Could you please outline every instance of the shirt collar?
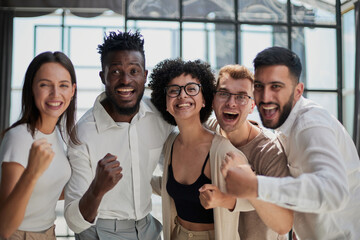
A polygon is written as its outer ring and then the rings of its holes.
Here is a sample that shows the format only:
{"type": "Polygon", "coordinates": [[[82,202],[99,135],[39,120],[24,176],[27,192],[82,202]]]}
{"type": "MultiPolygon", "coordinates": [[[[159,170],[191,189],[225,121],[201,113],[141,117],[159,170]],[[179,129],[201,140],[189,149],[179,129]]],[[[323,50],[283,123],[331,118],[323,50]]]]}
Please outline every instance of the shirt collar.
{"type": "Polygon", "coordinates": [[[276,132],[278,132],[278,134],[283,135],[287,138],[290,134],[292,127],[294,123],[297,118],[298,114],[301,109],[301,105],[302,106],[304,102],[304,98],[302,95],[299,100],[295,103],[295,105],[292,109],[288,117],[284,123],[278,128],[277,127],[276,132]]]}
{"type": "MultiPolygon", "coordinates": [[[[98,132],[102,132],[108,129],[115,127],[121,127],[126,125],[126,126],[130,123],[125,123],[117,124],[107,112],[101,103],[106,97],[105,91],[96,98],[93,109],[93,113],[95,121],[95,122],[98,132]]],[[[130,124],[134,124],[135,123],[141,119],[144,118],[147,113],[153,113],[153,112],[150,106],[142,100],[141,99],[139,110],[133,118],[130,124]]]]}

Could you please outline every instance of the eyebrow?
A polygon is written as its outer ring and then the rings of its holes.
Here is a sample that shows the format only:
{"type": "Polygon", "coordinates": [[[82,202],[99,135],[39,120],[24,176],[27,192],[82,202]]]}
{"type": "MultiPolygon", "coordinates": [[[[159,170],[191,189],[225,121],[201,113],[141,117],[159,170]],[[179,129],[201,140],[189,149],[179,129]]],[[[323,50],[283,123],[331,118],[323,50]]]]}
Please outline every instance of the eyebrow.
{"type": "Polygon", "coordinates": [[[272,81],[268,83],[266,83],[266,84],[258,80],[254,80],[254,83],[257,84],[268,85],[273,84],[277,84],[284,85],[286,84],[280,81],[272,81]]]}
{"type": "MultiPolygon", "coordinates": [[[[126,65],[130,66],[134,65],[137,66],[142,67],[141,63],[137,62],[131,62],[126,65]]],[[[113,66],[124,66],[124,64],[120,63],[112,63],[111,62],[110,67],[113,66]]]]}
{"type": "MultiPolygon", "coordinates": [[[[220,88],[216,91],[223,91],[230,92],[229,89],[225,88],[220,88]]],[[[240,91],[235,94],[249,94],[245,91],[240,91]]]]}
{"type": "MultiPolygon", "coordinates": [[[[53,82],[51,80],[47,79],[40,79],[36,82],[53,82]]],[[[71,83],[71,80],[61,80],[58,82],[63,83],[71,83]]]]}

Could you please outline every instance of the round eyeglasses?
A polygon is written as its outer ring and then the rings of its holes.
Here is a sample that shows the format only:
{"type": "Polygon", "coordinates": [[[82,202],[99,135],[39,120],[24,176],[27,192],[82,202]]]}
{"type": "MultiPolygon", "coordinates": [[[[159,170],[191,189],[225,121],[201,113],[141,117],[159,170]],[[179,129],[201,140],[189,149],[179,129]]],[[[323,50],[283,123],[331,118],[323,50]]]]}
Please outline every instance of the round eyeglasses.
{"type": "Polygon", "coordinates": [[[230,96],[234,95],[236,103],[240,105],[246,105],[249,101],[249,99],[254,99],[246,94],[240,93],[242,94],[235,94],[225,91],[216,91],[215,94],[218,99],[222,101],[227,101],[232,97],[230,96]]]}
{"type": "Polygon", "coordinates": [[[190,82],[183,86],[175,85],[169,85],[166,87],[165,88],[166,95],[172,98],[178,97],[180,95],[182,87],[183,88],[184,88],[185,93],[190,96],[195,96],[200,93],[201,84],[195,83],[190,82]]]}

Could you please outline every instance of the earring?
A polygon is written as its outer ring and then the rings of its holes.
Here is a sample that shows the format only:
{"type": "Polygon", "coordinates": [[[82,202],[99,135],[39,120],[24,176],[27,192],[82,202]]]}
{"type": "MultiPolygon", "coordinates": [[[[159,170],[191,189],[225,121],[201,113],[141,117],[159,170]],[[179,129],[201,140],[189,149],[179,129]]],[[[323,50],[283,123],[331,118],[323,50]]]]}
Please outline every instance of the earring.
{"type": "Polygon", "coordinates": [[[203,103],[202,107],[205,107],[205,103],[203,103]]]}

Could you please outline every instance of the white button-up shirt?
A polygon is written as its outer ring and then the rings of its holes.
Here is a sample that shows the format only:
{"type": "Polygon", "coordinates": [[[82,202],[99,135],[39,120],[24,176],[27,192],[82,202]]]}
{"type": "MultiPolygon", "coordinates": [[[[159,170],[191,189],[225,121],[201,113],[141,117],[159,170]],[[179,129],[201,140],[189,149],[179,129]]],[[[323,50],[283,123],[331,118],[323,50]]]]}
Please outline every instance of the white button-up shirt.
{"type": "Polygon", "coordinates": [[[319,240],[351,239],[356,240],[360,239],[360,162],[358,154],[352,139],[341,124],[323,108],[311,101],[302,97],[295,105],[286,121],[277,131],[280,140],[284,147],[292,177],[278,178],[273,178],[262,176],[258,176],[258,189],[259,199],[271,202],[295,211],[294,220],[294,229],[300,239],[319,240]]]}
{"type": "Polygon", "coordinates": [[[101,101],[106,97],[103,92],[96,100],[93,108],[88,111],[77,123],[79,140],[81,141],[81,145],[73,145],[68,150],[68,155],[72,169],[72,175],[70,180],[67,185],[65,193],[65,217],[69,226],[76,234],[88,228],[93,224],[86,221],[81,214],[79,208],[79,201],[90,185],[95,176],[96,172],[97,162],[100,160],[108,153],[115,155],[120,163],[122,170],[123,177],[114,188],[105,194],[98,209],[98,214],[96,218],[125,220],[130,219],[137,220],[141,219],[151,212],[151,199],[152,189],[150,182],[153,172],[156,167],[159,160],[163,145],[168,136],[174,127],[165,122],[160,114],[152,104],[149,98],[144,96],[140,104],[139,112],[135,115],[130,123],[124,122],[115,122],[101,105],[101,101]]]}

